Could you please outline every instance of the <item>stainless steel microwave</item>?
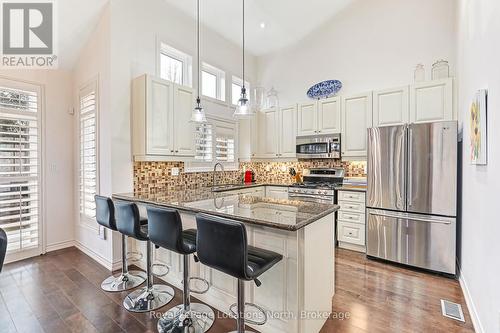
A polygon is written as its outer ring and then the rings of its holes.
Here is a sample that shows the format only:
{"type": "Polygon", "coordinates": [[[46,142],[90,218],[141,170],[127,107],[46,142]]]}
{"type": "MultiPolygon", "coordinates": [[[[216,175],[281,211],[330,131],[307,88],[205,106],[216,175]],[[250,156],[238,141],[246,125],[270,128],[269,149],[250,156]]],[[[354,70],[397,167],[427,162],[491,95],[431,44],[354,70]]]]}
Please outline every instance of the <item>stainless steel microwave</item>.
{"type": "Polygon", "coordinates": [[[340,134],[332,134],[330,135],[319,135],[303,137],[297,137],[296,144],[296,155],[298,159],[341,159],[341,139],[340,134]]]}

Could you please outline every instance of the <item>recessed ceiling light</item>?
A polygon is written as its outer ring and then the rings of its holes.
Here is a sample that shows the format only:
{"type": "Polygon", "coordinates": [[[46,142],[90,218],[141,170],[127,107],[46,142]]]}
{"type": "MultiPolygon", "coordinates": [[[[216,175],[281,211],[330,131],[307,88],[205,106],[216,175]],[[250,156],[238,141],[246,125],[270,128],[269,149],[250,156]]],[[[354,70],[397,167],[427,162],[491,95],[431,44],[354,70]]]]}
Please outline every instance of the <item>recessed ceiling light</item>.
{"type": "Polygon", "coordinates": [[[261,22],[260,25],[260,26],[263,30],[266,26],[265,22],[261,22]]]}

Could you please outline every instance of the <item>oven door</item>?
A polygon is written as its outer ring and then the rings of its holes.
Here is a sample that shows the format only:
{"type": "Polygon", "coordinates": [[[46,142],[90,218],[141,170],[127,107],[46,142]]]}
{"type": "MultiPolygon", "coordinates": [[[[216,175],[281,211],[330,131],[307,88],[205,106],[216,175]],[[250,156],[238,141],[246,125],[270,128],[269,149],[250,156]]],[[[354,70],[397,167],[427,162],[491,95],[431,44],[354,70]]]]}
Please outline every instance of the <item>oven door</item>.
{"type": "Polygon", "coordinates": [[[325,204],[334,204],[334,197],[332,196],[323,196],[307,194],[293,193],[289,193],[288,195],[290,200],[297,200],[316,203],[325,204]]]}
{"type": "Polygon", "coordinates": [[[322,158],[331,158],[330,151],[330,142],[315,142],[313,143],[309,143],[297,144],[296,149],[296,154],[297,158],[309,159],[322,158]]]}

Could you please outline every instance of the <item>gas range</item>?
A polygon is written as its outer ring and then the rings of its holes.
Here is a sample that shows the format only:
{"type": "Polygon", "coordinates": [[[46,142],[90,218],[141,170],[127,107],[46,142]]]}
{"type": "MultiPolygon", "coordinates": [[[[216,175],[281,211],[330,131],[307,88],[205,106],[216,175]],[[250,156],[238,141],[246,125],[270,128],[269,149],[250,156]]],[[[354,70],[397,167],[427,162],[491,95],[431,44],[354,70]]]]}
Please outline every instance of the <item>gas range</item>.
{"type": "Polygon", "coordinates": [[[342,185],[344,177],[344,169],[340,168],[331,168],[327,169],[311,169],[307,175],[304,175],[304,182],[291,185],[288,190],[289,196],[291,198],[308,201],[311,201],[323,203],[329,203],[333,204],[335,201],[335,189],[342,185]]]}

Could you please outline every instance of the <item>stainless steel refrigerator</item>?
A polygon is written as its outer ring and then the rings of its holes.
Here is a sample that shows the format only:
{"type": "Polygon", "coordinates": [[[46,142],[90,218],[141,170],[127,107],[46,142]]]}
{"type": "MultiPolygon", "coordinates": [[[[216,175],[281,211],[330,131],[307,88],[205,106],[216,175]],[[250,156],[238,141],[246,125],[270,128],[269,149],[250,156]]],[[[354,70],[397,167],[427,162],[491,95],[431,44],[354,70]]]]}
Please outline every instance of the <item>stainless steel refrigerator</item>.
{"type": "Polygon", "coordinates": [[[454,275],[456,271],[456,226],[457,204],[457,151],[458,143],[456,121],[386,127],[368,128],[368,179],[367,202],[367,255],[391,261],[454,275]]]}

